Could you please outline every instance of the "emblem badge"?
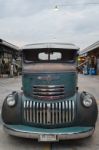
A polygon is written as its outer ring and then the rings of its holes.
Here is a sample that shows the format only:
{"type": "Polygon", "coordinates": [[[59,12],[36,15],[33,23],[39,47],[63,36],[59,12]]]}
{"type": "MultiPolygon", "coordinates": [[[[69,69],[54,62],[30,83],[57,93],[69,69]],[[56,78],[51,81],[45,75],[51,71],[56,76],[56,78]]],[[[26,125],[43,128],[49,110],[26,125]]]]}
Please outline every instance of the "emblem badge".
{"type": "Polygon", "coordinates": [[[40,80],[45,80],[49,81],[54,80],[59,80],[59,77],[58,76],[54,76],[48,75],[46,76],[38,76],[37,78],[40,80]]]}

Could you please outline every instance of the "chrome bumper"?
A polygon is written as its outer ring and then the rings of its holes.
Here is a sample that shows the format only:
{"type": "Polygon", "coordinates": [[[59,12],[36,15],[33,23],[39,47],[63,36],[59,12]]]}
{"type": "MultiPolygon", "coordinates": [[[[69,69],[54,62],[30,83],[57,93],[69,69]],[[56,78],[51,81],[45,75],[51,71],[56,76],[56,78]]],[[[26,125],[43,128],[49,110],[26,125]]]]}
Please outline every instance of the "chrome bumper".
{"type": "Polygon", "coordinates": [[[92,135],[94,131],[94,127],[92,127],[69,127],[74,129],[76,128],[76,131],[71,130],[71,132],[61,132],[59,131],[58,133],[54,131],[56,130],[58,131],[58,129],[54,129],[54,130],[52,128],[52,134],[51,131],[50,133],[51,129],[46,129],[45,128],[46,132],[41,132],[36,128],[34,128],[38,130],[36,131],[32,131],[24,130],[24,125],[22,130],[15,127],[15,129],[13,124],[12,126],[14,127],[12,127],[9,125],[3,125],[3,127],[6,133],[7,133],[14,136],[26,138],[38,139],[38,141],[40,141],[39,138],[40,140],[40,135],[55,135],[57,137],[55,141],[64,140],[75,139],[79,139],[87,137],[92,135]],[[78,131],[77,132],[77,128],[81,128],[81,132],[80,130],[78,131]],[[83,128],[83,129],[86,128],[86,130],[82,130],[82,129],[83,128]],[[47,130],[50,130],[48,133],[47,130]]]}

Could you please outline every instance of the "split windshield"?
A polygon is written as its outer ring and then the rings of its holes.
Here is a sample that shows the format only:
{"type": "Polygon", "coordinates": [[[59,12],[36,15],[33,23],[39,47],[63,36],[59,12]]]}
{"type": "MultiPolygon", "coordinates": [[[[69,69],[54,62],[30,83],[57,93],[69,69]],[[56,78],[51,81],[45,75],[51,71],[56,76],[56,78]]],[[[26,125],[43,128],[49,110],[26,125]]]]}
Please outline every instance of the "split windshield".
{"type": "Polygon", "coordinates": [[[42,49],[38,50],[37,49],[35,50],[23,50],[23,59],[24,63],[28,63],[27,64],[31,63],[35,63],[48,62],[63,62],[74,63],[76,60],[77,51],[75,50],[64,50],[66,49],[60,50],[61,49],[55,50],[50,49],[46,50],[47,49],[40,50],[42,49]]]}

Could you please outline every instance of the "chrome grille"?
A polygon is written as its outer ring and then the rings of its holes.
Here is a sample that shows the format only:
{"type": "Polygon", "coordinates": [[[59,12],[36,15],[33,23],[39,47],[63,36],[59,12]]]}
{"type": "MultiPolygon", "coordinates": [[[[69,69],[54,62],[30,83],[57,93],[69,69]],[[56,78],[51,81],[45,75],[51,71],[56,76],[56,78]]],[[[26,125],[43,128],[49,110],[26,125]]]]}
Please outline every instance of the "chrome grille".
{"type": "Polygon", "coordinates": [[[37,102],[29,100],[25,100],[24,103],[23,113],[24,117],[24,121],[28,123],[33,123],[44,125],[53,125],[57,124],[70,123],[74,120],[75,114],[75,105],[74,101],[70,100],[66,101],[53,103],[37,102]]]}
{"type": "Polygon", "coordinates": [[[50,100],[53,99],[56,99],[64,97],[65,93],[64,90],[65,92],[64,87],[64,85],[37,85],[33,86],[33,96],[36,98],[42,99],[41,98],[49,100],[48,99],[50,100]]]}

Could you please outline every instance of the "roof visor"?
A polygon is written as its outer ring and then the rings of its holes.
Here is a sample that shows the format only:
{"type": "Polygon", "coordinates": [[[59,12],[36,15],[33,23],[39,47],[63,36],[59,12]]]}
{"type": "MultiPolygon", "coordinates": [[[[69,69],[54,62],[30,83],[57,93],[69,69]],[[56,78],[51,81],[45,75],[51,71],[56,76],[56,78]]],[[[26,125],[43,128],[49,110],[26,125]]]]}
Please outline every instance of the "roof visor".
{"type": "Polygon", "coordinates": [[[33,44],[26,45],[20,49],[23,49],[21,50],[34,49],[39,49],[50,48],[63,49],[72,49],[79,50],[79,48],[73,44],[67,43],[37,43],[33,44]]]}

